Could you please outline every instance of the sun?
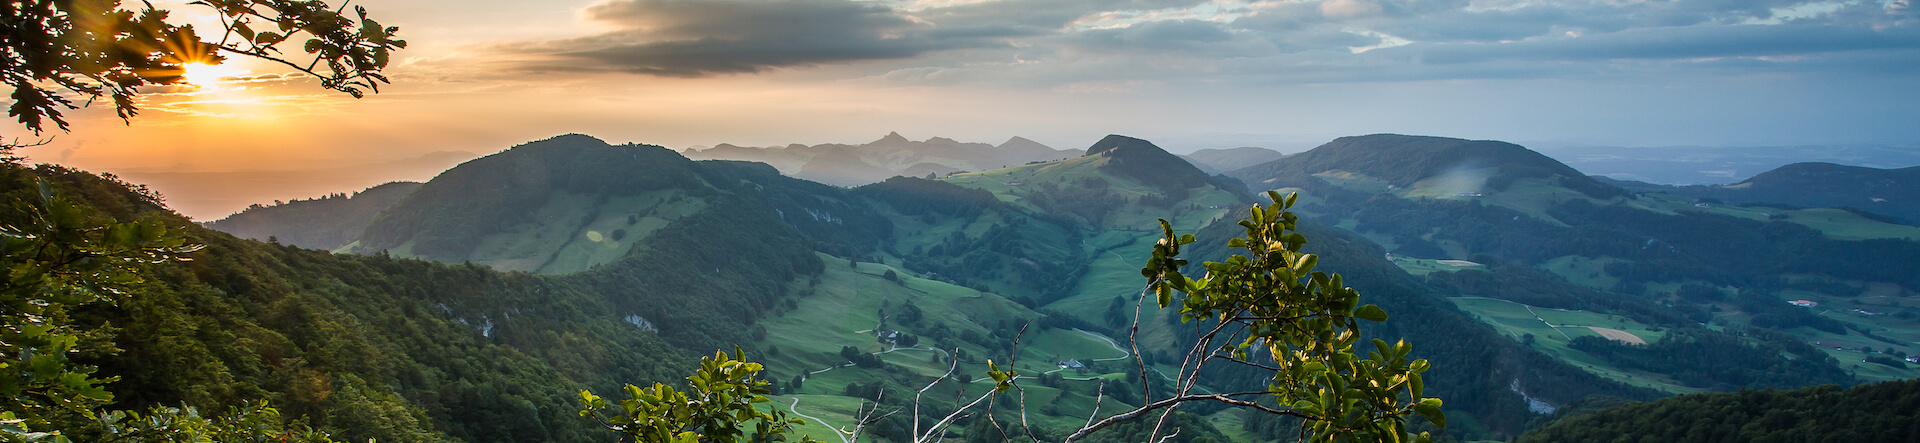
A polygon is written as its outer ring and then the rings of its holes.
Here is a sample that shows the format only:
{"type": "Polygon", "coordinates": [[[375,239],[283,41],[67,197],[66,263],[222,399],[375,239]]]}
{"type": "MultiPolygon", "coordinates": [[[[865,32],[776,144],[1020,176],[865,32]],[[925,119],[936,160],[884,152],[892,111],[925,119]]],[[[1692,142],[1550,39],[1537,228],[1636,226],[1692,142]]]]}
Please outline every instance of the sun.
{"type": "Polygon", "coordinates": [[[223,79],[245,74],[250,72],[230,65],[215,65],[195,62],[182,65],[184,71],[182,75],[186,82],[200,87],[212,87],[223,79]]]}

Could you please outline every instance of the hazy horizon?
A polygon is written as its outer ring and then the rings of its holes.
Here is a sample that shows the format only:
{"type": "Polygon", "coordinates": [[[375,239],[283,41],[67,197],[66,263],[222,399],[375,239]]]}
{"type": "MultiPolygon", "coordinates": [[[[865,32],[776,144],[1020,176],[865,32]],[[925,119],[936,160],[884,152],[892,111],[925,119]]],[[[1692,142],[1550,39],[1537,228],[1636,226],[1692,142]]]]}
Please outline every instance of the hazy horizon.
{"type": "MultiPolygon", "coordinates": [[[[1596,2],[1572,0],[1313,0],[1291,1],[1201,0],[791,0],[567,0],[558,2],[369,0],[355,3],[410,42],[386,71],[394,83],[361,100],[320,90],[314,83],[257,60],[234,58],[225,78],[207,85],[144,89],[141,114],[125,125],[102,105],[69,113],[74,130],[21,153],[33,160],[97,171],[165,172],[174,164],[206,171],[307,169],[399,160],[442,151],[487,152],[564,133],[667,146],[863,143],[887,132],[993,143],[1018,135],[1058,148],[1080,148],[1112,132],[1152,140],[1175,152],[1254,145],[1294,153],[1340,136],[1393,133],[1508,141],[1527,146],[1920,146],[1920,81],[1920,15],[1907,0],[1706,2],[1596,2]]],[[[184,0],[156,0],[177,19],[217,30],[218,18],[184,0]]]]}
{"type": "MultiPolygon", "coordinates": [[[[74,131],[24,153],[37,160],[101,170],[188,163],[231,169],[414,156],[447,149],[483,152],[567,132],[670,146],[847,143],[890,132],[993,142],[1017,134],[1053,146],[1077,147],[1112,132],[1178,147],[1309,146],[1346,134],[1397,133],[1511,141],[1609,146],[1759,146],[1916,143],[1920,128],[1907,122],[1920,108],[1920,26],[1909,0],[1710,2],[1594,2],[1567,0],[1403,1],[1075,0],[792,0],[570,0],[557,2],[370,0],[357,2],[411,43],[387,70],[395,83],[361,101],[326,92],[258,61],[235,59],[229,79],[203,88],[150,88],[141,115],[125,126],[101,106],[73,113],[74,131]]],[[[180,19],[212,26],[217,18],[183,0],[155,1],[180,19]]]]}
{"type": "MultiPolygon", "coordinates": [[[[171,208],[198,221],[218,220],[252,205],[309,199],[339,193],[348,195],[384,183],[398,181],[424,182],[457,164],[539,139],[529,139],[488,149],[438,151],[405,158],[276,165],[254,168],[209,169],[189,162],[142,168],[123,168],[104,170],[156,190],[166,197],[171,208]]],[[[1920,147],[1884,145],[1701,147],[1697,146],[1635,147],[1577,145],[1564,146],[1517,144],[1550,156],[1587,174],[1660,184],[1678,185],[1734,183],[1785,164],[1812,161],[1880,168],[1920,167],[1920,147]]],[[[1173,144],[1150,140],[1172,153],[1186,155],[1200,150],[1254,147],[1295,155],[1332,139],[1290,149],[1261,146],[1219,147],[1173,144]]],[[[880,135],[860,140],[805,144],[809,146],[824,144],[861,145],[881,139],[880,135]]],[[[999,144],[1019,135],[1011,135],[990,140],[955,139],[962,143],[999,144]]],[[[679,152],[688,149],[704,150],[727,142],[665,148],[679,152]]],[[[1067,146],[1041,143],[1053,149],[1083,149],[1098,139],[1067,146]]],[[[916,142],[948,137],[940,135],[902,136],[916,142]]],[[[751,145],[733,144],[745,148],[781,148],[790,144],[751,145]]],[[[615,144],[637,142],[605,140],[615,144]]]]}

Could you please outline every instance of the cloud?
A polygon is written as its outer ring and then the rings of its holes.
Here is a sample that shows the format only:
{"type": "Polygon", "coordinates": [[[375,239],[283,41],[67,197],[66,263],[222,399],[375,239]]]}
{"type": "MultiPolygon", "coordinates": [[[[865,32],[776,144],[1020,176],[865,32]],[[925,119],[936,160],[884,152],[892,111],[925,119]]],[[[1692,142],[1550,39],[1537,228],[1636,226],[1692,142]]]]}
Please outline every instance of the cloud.
{"type": "Polygon", "coordinates": [[[518,65],[521,70],[618,72],[684,77],[761,73],[783,68],[828,67],[793,71],[809,77],[867,78],[885,82],[937,84],[984,82],[1047,89],[1078,83],[1176,80],[1210,82],[1232,77],[1257,82],[1388,81],[1534,77],[1671,68],[1793,72],[1815,69],[1861,69],[1869,59],[1911,60],[1896,53],[1862,58],[1859,51],[1908,51],[1920,44],[1910,0],[1681,0],[1652,1],[1530,0],[773,0],[605,0],[582,11],[584,17],[614,30],[575,38],[504,45],[511,51],[536,58],[518,65]],[[1667,64],[1663,67],[1617,63],[1620,59],[1667,64]]]}
{"type": "Polygon", "coordinates": [[[1410,46],[1394,49],[1423,63],[1436,64],[1469,63],[1503,59],[1539,61],[1667,60],[1695,60],[1734,57],[1774,57],[1876,50],[1920,50],[1920,30],[1902,29],[1879,30],[1819,25],[1737,25],[1636,29],[1587,37],[1550,39],[1496,44],[1469,43],[1410,46]]]}
{"type": "Polygon", "coordinates": [[[775,68],[914,57],[941,50],[1007,46],[1003,38],[1023,34],[1023,30],[1003,26],[965,28],[939,27],[878,3],[842,0],[616,0],[589,6],[584,12],[589,19],[615,26],[617,31],[572,39],[509,45],[511,51],[552,57],[549,61],[533,64],[535,69],[610,71],[684,77],[759,72],[775,68]]]}
{"type": "Polygon", "coordinates": [[[1326,0],[1319,5],[1319,13],[1329,17],[1360,17],[1379,13],[1383,10],[1380,5],[1367,0],[1326,0]]]}

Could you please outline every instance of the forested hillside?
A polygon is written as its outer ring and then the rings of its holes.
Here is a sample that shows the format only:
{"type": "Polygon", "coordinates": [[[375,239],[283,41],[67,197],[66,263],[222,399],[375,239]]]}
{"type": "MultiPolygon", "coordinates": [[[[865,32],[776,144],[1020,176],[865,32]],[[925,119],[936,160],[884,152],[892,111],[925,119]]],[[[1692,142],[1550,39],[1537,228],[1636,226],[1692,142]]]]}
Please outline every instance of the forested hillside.
{"type": "Polygon", "coordinates": [[[1788,209],[1796,207],[1841,208],[1893,218],[1889,222],[1911,225],[1920,222],[1920,167],[1885,169],[1824,163],[1795,163],[1782,166],[1730,185],[1702,185],[1680,186],[1657,185],[1638,182],[1619,182],[1623,187],[1646,192],[1660,192],[1699,199],[1711,199],[1733,204],[1769,204],[1788,209]]]}
{"type": "Polygon", "coordinates": [[[272,240],[289,245],[326,250],[338,248],[358,239],[363,229],[382,211],[420,187],[420,182],[391,182],[351,194],[335,194],[313,199],[291,201],[270,206],[255,204],[242,211],[219,220],[207,223],[208,227],[240,237],[264,241],[272,240]]]}
{"type": "Polygon", "coordinates": [[[1786,441],[1805,442],[1914,441],[1916,428],[1920,428],[1920,381],[1909,380],[1862,385],[1848,389],[1827,385],[1791,390],[1743,390],[1736,392],[1686,395],[1643,403],[1633,402],[1606,407],[1606,401],[1595,401],[1592,409],[1576,411],[1520,436],[1522,442],[1675,441],[1786,441]]]}
{"type": "MultiPolygon", "coordinates": [[[[75,322],[104,342],[76,360],[100,366],[99,376],[121,378],[107,387],[124,410],[160,405],[222,411],[246,401],[268,400],[283,412],[347,440],[420,441],[603,441],[605,431],[577,416],[577,389],[613,390],[624,383],[682,378],[703,352],[753,340],[749,326],[785,297],[787,281],[820,273],[821,261],[796,240],[800,235],[769,213],[695,216],[662,229],[651,244],[615,266],[560,278],[501,272],[470,264],[446,264],[376,255],[354,256],[239,239],[194,225],[116,182],[60,168],[6,168],[6,199],[24,198],[36,177],[52,180],[57,192],[78,197],[106,216],[123,219],[156,214],[206,248],[191,255],[192,261],[151,267],[147,283],[135,287],[116,305],[92,305],[75,314],[75,322]],[[728,263],[721,273],[705,267],[728,263]]],[[[715,201],[747,205],[755,203],[721,191],[715,201]]]]}
{"type": "Polygon", "coordinates": [[[1508,337],[1613,380],[1675,392],[1769,387],[1789,388],[1820,384],[1910,378],[1920,373],[1890,365],[1866,363],[1871,358],[1893,360],[1915,352],[1909,332],[1918,311],[1920,237],[1902,227],[1841,211],[1733,206],[1660,194],[1635,194],[1588,178],[1543,156],[1511,144],[1428,137],[1379,135],[1342,138],[1303,154],[1229,173],[1256,186],[1297,190],[1306,195],[1302,211],[1357,232],[1386,247],[1393,264],[1425,278],[1433,294],[1443,296],[1508,337]]]}

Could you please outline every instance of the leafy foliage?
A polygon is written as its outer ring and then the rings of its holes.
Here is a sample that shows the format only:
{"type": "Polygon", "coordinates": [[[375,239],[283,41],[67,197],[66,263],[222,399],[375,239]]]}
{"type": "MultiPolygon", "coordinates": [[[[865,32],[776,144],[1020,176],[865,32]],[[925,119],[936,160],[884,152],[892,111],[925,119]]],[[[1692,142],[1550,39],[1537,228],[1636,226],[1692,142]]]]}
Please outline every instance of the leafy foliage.
{"type": "Polygon", "coordinates": [[[328,435],[300,425],[283,425],[277,410],[249,402],[218,417],[204,417],[192,408],[153,407],[148,413],[107,409],[116,397],[108,388],[118,377],[95,377],[97,367],[72,358],[120,351],[101,339],[113,331],[75,321],[75,311],[101,305],[114,306],[137,300],[131,291],[147,282],[140,267],[172,261],[198,249],[157,216],[123,224],[95,213],[88,206],[57,194],[52,183],[40,178],[30,198],[14,194],[14,207],[0,216],[6,224],[0,232],[0,369],[8,373],[0,382],[0,439],[7,441],[119,441],[271,441],[332,442],[328,435]]]}
{"type": "MultiPolygon", "coordinates": [[[[124,184],[58,168],[36,170],[5,168],[0,198],[32,197],[31,180],[38,176],[103,214],[127,221],[153,215],[207,248],[192,255],[194,262],[151,265],[118,305],[92,304],[73,311],[75,328],[88,332],[79,343],[94,351],[71,355],[76,363],[100,367],[95,377],[120,379],[107,386],[118,410],[149,411],[162,406],[222,412],[251,401],[268,400],[290,421],[301,421],[339,438],[357,441],[601,441],[606,435],[575,415],[578,389],[612,390],[631,380],[671,380],[690,372],[697,356],[684,350],[696,344],[748,342],[748,318],[733,315],[741,306],[773,306],[772,301],[750,302],[746,295],[776,300],[784,283],[770,278],[802,275],[809,263],[817,273],[820,262],[770,213],[747,218],[738,231],[765,234],[689,258],[688,268],[654,270],[675,279],[637,281],[621,279],[622,265],[570,277],[549,277],[378,256],[350,256],[242,240],[204,229],[159,210],[152,198],[128,192],[124,184]],[[747,275],[711,275],[692,268],[741,259],[747,275]],[[655,305],[684,307],[687,315],[669,316],[635,308],[655,305]],[[627,316],[637,313],[660,330],[652,333],[627,316]],[[762,265],[758,260],[801,260],[792,264],[762,265]],[[688,303],[665,297],[667,293],[705,302],[688,303]],[[785,238],[777,245],[756,242],[785,238]]],[[[646,253],[678,255],[696,241],[742,237],[727,224],[695,217],[664,228],[660,248],[646,253]]]]}
{"type": "MultiPolygon", "coordinates": [[[[1428,392],[1447,399],[1450,411],[1472,419],[1450,420],[1447,431],[1465,436],[1499,439],[1498,433],[1516,434],[1525,429],[1529,405],[1513,388],[1517,383],[1528,396],[1563,405],[1594,394],[1645,400],[1660,398],[1660,392],[1608,380],[1523,347],[1432,294],[1443,292],[1410,276],[1382,258],[1385,251],[1358,235],[1302,219],[1296,226],[1298,231],[1316,240],[1302,249],[1320,257],[1316,269],[1336,270],[1349,278],[1345,280],[1386,311],[1403,313],[1364,331],[1363,338],[1442,337],[1424,341],[1413,355],[1431,360],[1433,366],[1444,368],[1482,368],[1486,370],[1438,370],[1422,374],[1428,392]]],[[[1197,232],[1197,242],[1182,249],[1191,249],[1194,257],[1224,261],[1234,250],[1226,247],[1227,239],[1245,234],[1240,226],[1218,222],[1197,232]]],[[[1218,371],[1202,374],[1212,380],[1211,386],[1237,390],[1256,389],[1266,385],[1272,371],[1235,365],[1209,368],[1218,371]]],[[[1270,438],[1293,438],[1295,433],[1277,433],[1270,438]]]]}
{"type": "MultiPolygon", "coordinates": [[[[1185,295],[1179,311],[1183,321],[1202,320],[1217,322],[1188,356],[1189,361],[1220,359],[1251,365],[1248,349],[1262,346],[1275,365],[1267,391],[1283,409],[1260,408],[1257,404],[1218,395],[1207,398],[1301,418],[1311,441],[1401,441],[1409,437],[1405,418],[1416,413],[1444,427],[1445,419],[1439,399],[1425,397],[1422,373],[1429,368],[1427,361],[1407,359],[1412,345],[1373,340],[1374,350],[1363,357],[1353,349],[1360,336],[1357,320],[1386,321],[1388,315],[1376,305],[1359,305],[1359,292],[1345,285],[1340,275],[1313,271],[1319,257],[1301,252],[1307,238],[1295,231],[1298,218],[1288,210],[1298,196],[1268,192],[1273,206],[1255,205],[1241,225],[1246,237],[1229,240],[1229,247],[1246,249],[1248,255],[1235,255],[1223,262],[1205,262],[1206,276],[1196,280],[1181,274],[1180,246],[1195,242],[1193,234],[1176,235],[1162,219],[1163,239],[1155,245],[1153,257],[1141,272],[1161,307],[1173,306],[1175,290],[1185,295]],[[1244,331],[1245,336],[1229,335],[1219,348],[1211,346],[1216,334],[1230,326],[1244,331]]],[[[1193,382],[1189,378],[1173,399],[1163,401],[1181,401],[1193,382]]],[[[1424,442],[1430,437],[1423,432],[1416,438],[1424,442]]]]}
{"type": "MultiPolygon", "coordinates": [[[[700,369],[687,379],[691,391],[684,393],[659,382],[646,389],[628,384],[624,389],[629,398],[619,400],[617,415],[601,416],[615,405],[585,389],[579,392],[585,407],[579,415],[598,419],[609,429],[631,437],[636,442],[722,443],[787,441],[786,434],[792,432],[793,426],[806,424],[800,419],[788,419],[783,411],[762,412],[754,405],[768,402],[768,382],[756,378],[763,368],[761,364],[744,361],[744,353],[737,348],[733,356],[719,351],[712,357],[702,359],[700,369]],[[751,434],[746,433],[749,422],[753,425],[751,434]]],[[[805,443],[816,441],[803,436],[796,441],[805,443]]]]}
{"type": "Polygon", "coordinates": [[[137,114],[136,97],[141,86],[181,84],[185,65],[192,63],[219,64],[221,51],[273,60],[320,79],[322,87],[360,96],[388,80],[379,73],[388,63],[391,51],[405,47],[407,42],[393,38],[398,28],[382,26],[368,17],[364,8],[356,8],[354,17],[316,0],[198,0],[191,4],[213,8],[226,26],[219,42],[205,42],[193,27],[167,23],[169,12],[148,5],[136,12],[122,8],[121,0],[19,1],[1,11],[10,31],[0,38],[0,58],[8,66],[0,71],[0,82],[13,89],[9,111],[26,128],[38,134],[49,120],[62,131],[69,126],[61,111],[79,108],[104,95],[112,100],[117,114],[124,120],[137,114]],[[309,35],[300,48],[314,58],[305,64],[283,60],[280,45],[303,33],[309,35]],[[256,32],[252,27],[271,24],[274,29],[256,32]]]}

